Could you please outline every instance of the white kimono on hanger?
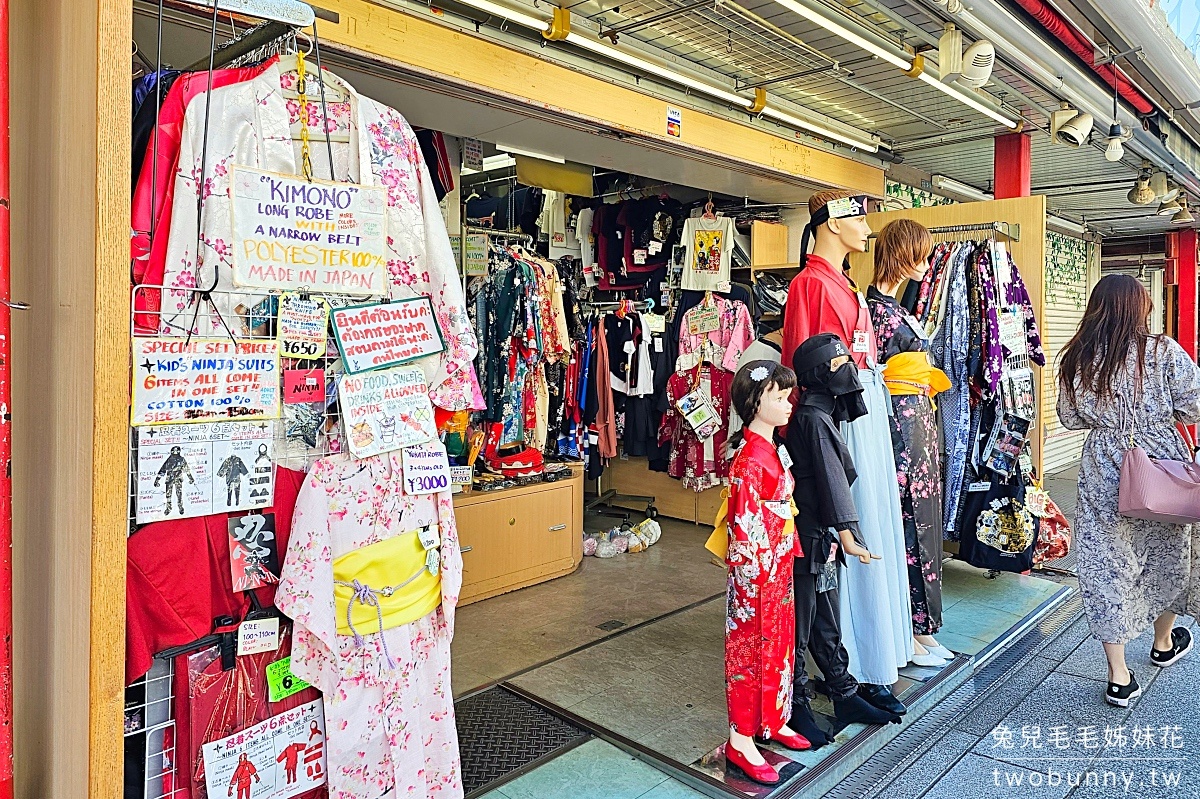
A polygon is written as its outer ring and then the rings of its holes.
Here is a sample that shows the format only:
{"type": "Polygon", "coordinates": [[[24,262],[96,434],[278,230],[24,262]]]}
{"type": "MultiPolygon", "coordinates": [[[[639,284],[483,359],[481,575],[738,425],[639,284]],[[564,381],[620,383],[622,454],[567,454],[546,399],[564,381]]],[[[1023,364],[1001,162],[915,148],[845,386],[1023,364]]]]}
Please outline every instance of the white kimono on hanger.
{"type": "Polygon", "coordinates": [[[290,540],[275,601],[278,609],[294,620],[291,671],[323,692],[328,741],[327,760],[330,799],[459,799],[463,793],[451,684],[450,653],[454,615],[462,580],[462,562],[450,492],[413,496],[404,494],[400,451],[358,461],[343,453],[318,460],[313,466],[298,495],[290,540]],[[333,559],[429,523],[440,530],[441,606],[417,621],[378,632],[372,627],[362,630],[363,644],[358,647],[352,635],[338,635],[334,593],[333,559]]]}
{"type": "MultiPolygon", "coordinates": [[[[211,112],[204,174],[201,249],[197,273],[197,203],[200,196],[201,157],[204,150],[205,92],[188,104],[182,137],[165,268],[160,332],[165,335],[186,335],[196,309],[197,288],[231,293],[213,294],[214,303],[231,327],[237,305],[257,302],[262,295],[237,294],[232,281],[233,246],[230,189],[233,164],[293,175],[301,174],[298,142],[292,139],[292,126],[299,118],[299,102],[285,97],[281,85],[284,75],[276,63],[252,80],[215,89],[211,94],[211,112]]],[[[387,235],[390,254],[387,265],[391,299],[430,296],[447,347],[443,354],[418,361],[424,370],[433,403],[449,411],[486,408],[472,365],[478,345],[465,308],[460,277],[434,190],[415,135],[400,113],[361,95],[326,69],[324,77],[349,95],[349,144],[333,142],[334,179],[388,187],[387,235]]],[[[321,128],[320,96],[309,94],[310,158],[316,179],[331,179],[328,152],[321,128]]],[[[224,327],[207,304],[202,304],[195,328],[196,335],[225,337],[224,327]]]]}

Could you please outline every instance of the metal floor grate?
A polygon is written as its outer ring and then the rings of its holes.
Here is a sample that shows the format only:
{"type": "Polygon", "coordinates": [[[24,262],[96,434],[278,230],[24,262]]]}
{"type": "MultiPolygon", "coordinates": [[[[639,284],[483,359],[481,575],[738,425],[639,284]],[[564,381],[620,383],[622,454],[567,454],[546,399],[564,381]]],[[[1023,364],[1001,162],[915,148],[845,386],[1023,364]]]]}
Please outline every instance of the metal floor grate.
{"type": "Polygon", "coordinates": [[[587,732],[501,687],[497,686],[461,699],[455,703],[464,788],[467,796],[478,795],[587,740],[590,736],[587,732]]]}

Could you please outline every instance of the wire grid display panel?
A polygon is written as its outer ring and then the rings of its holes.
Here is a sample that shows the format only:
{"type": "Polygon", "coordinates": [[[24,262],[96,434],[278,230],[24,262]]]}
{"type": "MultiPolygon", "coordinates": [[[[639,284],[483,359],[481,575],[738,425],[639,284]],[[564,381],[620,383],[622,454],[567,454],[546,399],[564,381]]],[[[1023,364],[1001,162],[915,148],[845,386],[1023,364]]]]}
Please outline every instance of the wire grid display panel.
{"type": "MultiPolygon", "coordinates": [[[[323,401],[292,406],[283,402],[282,386],[279,419],[245,420],[270,426],[273,449],[272,459],[277,466],[302,471],[320,457],[342,451],[344,440],[336,401],[336,388],[343,371],[335,340],[327,331],[326,354],[316,359],[279,358],[279,380],[287,369],[299,369],[315,374],[324,371],[323,401]]],[[[144,736],[144,799],[173,799],[187,794],[175,789],[175,698],[173,694],[173,661],[156,659],[150,672],[127,687],[125,737],[144,736]]],[[[194,338],[228,338],[225,325],[237,341],[276,341],[279,293],[264,292],[210,292],[211,297],[228,299],[235,312],[222,315],[224,324],[217,320],[214,306],[203,299],[199,290],[182,289],[191,294],[193,303],[180,317],[200,330],[210,330],[212,321],[222,333],[198,335],[194,338]]],[[[139,430],[146,431],[153,424],[129,429],[128,492],[128,534],[133,535],[137,527],[139,430]]],[[[148,333],[137,329],[134,317],[155,321],[159,314],[142,312],[131,318],[131,337],[187,337],[187,330],[168,327],[169,333],[148,333]]],[[[160,292],[164,303],[169,293],[178,293],[181,289],[142,285],[134,288],[133,309],[143,304],[145,292],[160,292]]],[[[334,308],[369,302],[366,298],[313,293],[334,308]]],[[[232,422],[238,419],[215,418],[203,421],[232,422]]]]}
{"type": "Polygon", "coordinates": [[[141,736],[144,740],[144,749],[139,749],[141,754],[143,795],[144,799],[170,799],[183,794],[175,789],[175,707],[173,689],[174,681],[173,660],[155,660],[149,672],[126,689],[124,734],[127,746],[138,743],[134,739],[141,736]]]}

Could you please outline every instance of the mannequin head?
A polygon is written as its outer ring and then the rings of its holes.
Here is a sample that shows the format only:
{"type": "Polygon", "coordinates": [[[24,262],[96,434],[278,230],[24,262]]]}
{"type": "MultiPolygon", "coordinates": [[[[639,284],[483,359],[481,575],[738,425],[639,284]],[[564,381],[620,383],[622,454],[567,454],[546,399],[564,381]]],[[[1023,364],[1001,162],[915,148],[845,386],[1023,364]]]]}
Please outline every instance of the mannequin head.
{"type": "Polygon", "coordinates": [[[932,238],[927,228],[919,223],[911,220],[899,219],[885,225],[876,240],[874,252],[874,284],[886,293],[890,293],[906,280],[922,280],[928,268],[928,258],[932,250],[932,238]]]}
{"type": "MultiPolygon", "coordinates": [[[[831,214],[829,218],[813,226],[814,247],[812,252],[827,260],[837,268],[850,252],[867,252],[870,229],[865,217],[865,203],[861,200],[854,200],[856,209],[861,209],[861,214],[851,215],[831,214]]],[[[810,216],[818,219],[818,213],[832,202],[862,197],[853,192],[842,190],[829,190],[814,194],[808,201],[810,216]]]]}
{"type": "Polygon", "coordinates": [[[790,394],[796,383],[795,375],[791,369],[769,360],[756,360],[743,365],[735,375],[731,388],[731,402],[735,411],[743,421],[744,425],[752,429],[756,426],[769,430],[786,424],[791,414],[790,394]]]}
{"type": "Polygon", "coordinates": [[[844,342],[835,334],[823,333],[811,337],[801,344],[793,356],[793,367],[797,376],[797,383],[806,395],[825,396],[832,400],[831,414],[836,421],[851,421],[866,414],[868,410],[863,399],[863,387],[858,377],[858,371],[844,342]]]}

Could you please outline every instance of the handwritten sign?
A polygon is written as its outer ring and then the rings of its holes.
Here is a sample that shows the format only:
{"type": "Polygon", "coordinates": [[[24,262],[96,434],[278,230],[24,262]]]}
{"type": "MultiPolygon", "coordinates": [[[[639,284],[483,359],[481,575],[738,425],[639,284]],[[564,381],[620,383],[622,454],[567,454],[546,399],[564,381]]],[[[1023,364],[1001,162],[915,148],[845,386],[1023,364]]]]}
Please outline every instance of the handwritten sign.
{"type": "Polygon", "coordinates": [[[322,700],[314,701],[283,712],[222,739],[202,745],[202,754],[208,799],[224,799],[236,795],[253,799],[287,799],[326,784],[326,738],[322,700]]]}
{"type": "Polygon", "coordinates": [[[285,357],[304,359],[317,359],[325,354],[327,340],[326,335],[329,310],[328,304],[321,298],[303,299],[295,294],[284,294],[279,301],[278,321],[277,325],[280,353],[285,357]]]}
{"type": "Polygon", "coordinates": [[[269,693],[269,701],[273,703],[278,702],[310,686],[310,684],[293,674],[290,668],[290,655],[268,665],[266,671],[269,693]]]}
{"type": "Polygon", "coordinates": [[[488,276],[488,234],[468,234],[466,238],[464,269],[466,276],[488,276]]]}
{"type": "Polygon", "coordinates": [[[415,366],[405,366],[359,375],[345,375],[338,386],[342,415],[351,452],[356,457],[363,458],[427,442],[438,436],[422,368],[415,366]]]}
{"type": "Polygon", "coordinates": [[[689,335],[697,336],[718,330],[720,326],[720,312],[716,307],[698,306],[686,315],[689,335]]]}
{"type": "Polygon", "coordinates": [[[192,339],[189,343],[185,338],[133,337],[134,378],[131,422],[133,426],[170,422],[198,422],[226,419],[276,418],[280,414],[278,344],[273,340],[245,340],[235,343],[229,339],[192,339]]]}
{"type": "Polygon", "coordinates": [[[463,167],[480,172],[483,168],[483,143],[477,139],[468,138],[463,140],[463,167]]]}
{"type": "Polygon", "coordinates": [[[395,366],[444,351],[445,346],[429,297],[418,297],[385,304],[354,306],[335,310],[333,314],[334,330],[346,372],[353,374],[395,366]]]}
{"type": "Polygon", "coordinates": [[[427,494],[450,490],[451,478],[446,449],[438,440],[426,444],[405,448],[403,452],[403,478],[404,492],[410,495],[427,494]]]}
{"type": "Polygon", "coordinates": [[[237,655],[240,656],[279,650],[279,621],[278,617],[245,621],[239,626],[237,644],[237,655]]]}
{"type": "Polygon", "coordinates": [[[265,423],[236,422],[142,427],[138,431],[137,498],[136,519],[139,524],[173,518],[187,518],[219,513],[259,509],[272,506],[274,481],[272,427],[265,423]]]}
{"type": "Polygon", "coordinates": [[[237,287],[299,289],[364,296],[379,296],[387,293],[386,277],[387,243],[385,230],[387,198],[386,187],[338,183],[273,173],[234,165],[232,181],[233,233],[233,281],[237,287]]]}
{"type": "Polygon", "coordinates": [[[473,468],[469,466],[450,466],[451,483],[455,485],[470,485],[473,481],[473,468]]]}

